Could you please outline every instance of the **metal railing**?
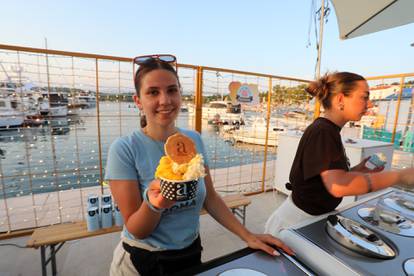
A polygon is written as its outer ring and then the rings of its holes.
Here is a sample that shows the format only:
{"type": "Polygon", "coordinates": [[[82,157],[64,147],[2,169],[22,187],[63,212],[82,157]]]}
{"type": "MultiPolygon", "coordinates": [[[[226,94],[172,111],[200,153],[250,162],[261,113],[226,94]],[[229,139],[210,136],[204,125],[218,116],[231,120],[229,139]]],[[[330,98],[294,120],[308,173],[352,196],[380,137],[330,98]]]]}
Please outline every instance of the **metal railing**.
{"type": "MultiPolygon", "coordinates": [[[[386,97],[379,99],[381,97],[375,97],[378,98],[373,100],[376,107],[380,107],[385,98],[388,104],[386,110],[379,110],[376,115],[380,114],[389,119],[393,117],[392,129],[388,129],[391,125],[390,123],[386,124],[382,127],[385,131],[391,132],[391,138],[389,142],[395,143],[397,148],[403,146],[402,140],[406,138],[413,130],[413,109],[414,73],[409,73],[405,74],[396,74],[392,75],[371,77],[367,78],[370,84],[371,89],[378,88],[383,91],[387,87],[390,94],[386,97]],[[396,141],[397,132],[402,126],[405,129],[401,131],[401,137],[396,141]],[[406,113],[400,114],[402,107],[406,113]]],[[[379,90],[377,89],[372,91],[379,90]]]]}
{"type": "MultiPolygon", "coordinates": [[[[13,110],[21,111],[10,118],[15,119],[24,114],[25,123],[15,127],[5,127],[0,132],[0,233],[83,219],[86,212],[86,199],[89,194],[103,194],[108,192],[108,187],[104,185],[104,173],[108,147],[115,138],[128,134],[139,128],[139,113],[132,100],[134,67],[130,58],[51,50],[5,45],[0,45],[0,101],[14,103],[13,110]],[[39,97],[48,102],[49,109],[54,96],[66,96],[71,102],[55,102],[56,106],[70,106],[68,116],[56,117],[49,113],[43,116],[30,116],[34,110],[39,111],[39,97]],[[78,102],[83,94],[90,102],[78,102]]],[[[209,158],[209,164],[215,187],[221,194],[232,193],[254,194],[273,189],[276,169],[277,130],[285,127],[304,129],[312,120],[313,103],[303,90],[308,80],[220,68],[183,64],[178,64],[178,71],[182,87],[183,111],[177,119],[177,126],[197,130],[202,134],[209,158]],[[207,103],[214,101],[227,101],[229,96],[229,84],[234,82],[254,85],[259,93],[259,103],[253,106],[244,105],[243,122],[237,122],[233,125],[222,118],[207,117],[207,103]],[[244,133],[257,137],[255,141],[245,141],[244,133]]],[[[405,154],[399,154],[394,167],[413,166],[412,142],[413,122],[412,114],[413,100],[405,97],[404,91],[412,87],[414,73],[367,78],[372,90],[394,83],[396,99],[387,101],[377,99],[377,111],[343,131],[345,135],[394,142],[397,150],[405,154]]],[[[7,111],[0,102],[0,111],[7,111]]]]}
{"type": "MultiPolygon", "coordinates": [[[[139,113],[131,99],[134,93],[133,80],[134,67],[131,58],[108,56],[5,45],[0,45],[0,84],[1,99],[14,102],[14,110],[22,113],[15,115],[14,120],[23,114],[25,121],[23,125],[4,127],[0,132],[0,207],[0,233],[83,219],[85,214],[86,198],[89,194],[103,194],[108,192],[104,182],[104,172],[108,147],[115,138],[130,133],[138,128],[139,113]],[[47,108],[70,105],[68,116],[56,117],[51,113],[40,117],[31,113],[40,106],[39,98],[48,102],[47,108]],[[83,95],[89,97],[91,107],[75,101],[83,95]],[[69,103],[62,99],[52,102],[55,96],[69,97],[69,103]]],[[[177,122],[178,126],[197,130],[202,133],[209,157],[209,164],[216,189],[221,193],[258,193],[272,188],[275,171],[276,148],[267,143],[272,137],[269,133],[270,118],[283,109],[289,110],[289,105],[304,106],[303,95],[296,99],[295,94],[307,80],[227,69],[183,64],[178,64],[178,70],[183,91],[183,101],[190,111],[181,113],[177,122]],[[233,130],[231,126],[220,123],[210,124],[202,113],[206,103],[213,100],[225,100],[229,93],[228,84],[235,81],[245,84],[255,84],[260,94],[260,104],[248,111],[251,119],[268,118],[263,145],[247,145],[230,139],[233,130]]],[[[309,104],[306,109],[313,110],[309,104]]]]}

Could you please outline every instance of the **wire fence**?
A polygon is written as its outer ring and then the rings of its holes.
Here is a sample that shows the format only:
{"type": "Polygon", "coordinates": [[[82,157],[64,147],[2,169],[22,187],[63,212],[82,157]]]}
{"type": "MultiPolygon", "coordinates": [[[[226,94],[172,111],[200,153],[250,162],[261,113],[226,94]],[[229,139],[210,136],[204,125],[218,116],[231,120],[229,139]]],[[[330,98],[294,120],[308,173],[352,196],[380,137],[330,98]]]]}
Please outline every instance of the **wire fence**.
{"type": "MultiPolygon", "coordinates": [[[[134,68],[131,58],[117,57],[0,45],[0,233],[84,219],[86,212],[86,200],[89,194],[105,194],[110,192],[104,181],[106,158],[109,146],[117,137],[127,135],[139,129],[139,112],[131,99],[134,94],[133,79],[134,68]]],[[[259,193],[273,188],[276,170],[278,134],[292,130],[303,130],[313,119],[314,103],[304,91],[307,80],[226,69],[184,64],[178,64],[178,71],[182,88],[182,111],[177,120],[177,126],[200,131],[206,146],[212,177],[216,189],[222,194],[237,193],[259,193]],[[234,87],[246,86],[255,93],[255,105],[245,104],[237,105],[234,100],[234,87]]],[[[414,75],[374,78],[369,80],[371,88],[395,83],[397,99],[376,101],[376,112],[344,129],[345,134],[354,137],[365,137],[374,128],[374,134],[367,139],[384,139],[388,132],[395,133],[396,149],[407,154],[400,154],[396,167],[412,166],[412,136],[412,98],[398,97],[400,91],[409,88],[414,75]],[[377,130],[388,131],[378,135],[377,130]]]]}

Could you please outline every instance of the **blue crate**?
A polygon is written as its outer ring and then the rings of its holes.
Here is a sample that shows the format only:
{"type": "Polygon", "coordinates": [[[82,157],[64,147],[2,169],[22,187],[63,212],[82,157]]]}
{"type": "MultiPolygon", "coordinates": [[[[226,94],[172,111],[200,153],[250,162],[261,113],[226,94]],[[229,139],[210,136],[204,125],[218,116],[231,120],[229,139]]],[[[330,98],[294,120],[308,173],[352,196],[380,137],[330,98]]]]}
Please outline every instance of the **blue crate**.
{"type": "Polygon", "coordinates": [[[414,152],[414,131],[409,131],[411,132],[407,132],[403,143],[403,151],[408,152],[414,152]]]}
{"type": "MultiPolygon", "coordinates": [[[[363,126],[363,139],[367,139],[372,140],[386,142],[391,143],[392,137],[392,132],[382,129],[378,129],[365,126],[363,126]]],[[[402,133],[400,131],[395,133],[394,146],[396,149],[400,148],[400,145],[402,133]]]]}

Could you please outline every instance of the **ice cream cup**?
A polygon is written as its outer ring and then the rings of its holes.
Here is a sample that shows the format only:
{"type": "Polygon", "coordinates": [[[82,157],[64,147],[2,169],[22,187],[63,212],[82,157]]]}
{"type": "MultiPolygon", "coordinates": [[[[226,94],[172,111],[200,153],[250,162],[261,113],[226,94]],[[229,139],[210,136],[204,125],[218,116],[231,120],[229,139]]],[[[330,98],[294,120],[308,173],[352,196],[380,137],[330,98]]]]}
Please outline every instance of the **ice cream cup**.
{"type": "Polygon", "coordinates": [[[376,167],[381,167],[385,165],[386,164],[386,160],[384,160],[384,157],[386,157],[382,154],[377,153],[377,154],[372,155],[368,161],[376,167]]]}
{"type": "Polygon", "coordinates": [[[160,178],[160,182],[161,194],[166,198],[173,201],[186,201],[192,199],[196,197],[197,189],[198,179],[192,180],[169,180],[160,178]]]}

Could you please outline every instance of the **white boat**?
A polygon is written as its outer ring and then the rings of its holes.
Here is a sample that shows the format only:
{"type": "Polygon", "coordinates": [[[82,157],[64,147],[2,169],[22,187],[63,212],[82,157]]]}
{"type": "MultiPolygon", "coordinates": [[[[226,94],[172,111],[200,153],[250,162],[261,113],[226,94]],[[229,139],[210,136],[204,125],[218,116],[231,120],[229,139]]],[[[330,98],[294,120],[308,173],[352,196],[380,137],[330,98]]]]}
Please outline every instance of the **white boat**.
{"type": "Polygon", "coordinates": [[[5,128],[16,127],[20,126],[24,123],[25,117],[25,113],[20,110],[19,109],[19,103],[11,98],[9,97],[1,97],[0,100],[0,128],[5,128]]]}
{"type": "MultiPolygon", "coordinates": [[[[246,124],[233,131],[230,136],[234,142],[239,142],[260,145],[266,145],[267,120],[263,117],[257,117],[250,121],[246,121],[246,124]]],[[[267,145],[270,146],[278,146],[278,138],[279,134],[289,131],[296,130],[292,127],[291,127],[282,121],[276,118],[272,118],[269,125],[267,145]]]]}
{"type": "Polygon", "coordinates": [[[17,83],[13,82],[9,80],[10,81],[0,81],[0,94],[4,96],[7,96],[15,94],[16,90],[18,86],[17,83]]]}
{"type": "MultiPolygon", "coordinates": [[[[226,101],[211,101],[207,106],[203,106],[202,111],[202,118],[210,123],[214,124],[231,125],[240,125],[244,124],[244,116],[242,112],[240,104],[234,105],[230,102],[226,101]]],[[[194,108],[190,108],[189,111],[190,113],[194,113],[194,108]]]]}
{"type": "Polygon", "coordinates": [[[42,93],[41,91],[41,96],[38,100],[39,104],[39,109],[40,113],[42,116],[53,117],[63,117],[68,115],[68,101],[67,97],[63,93],[55,92],[47,92],[43,91],[42,93]]]}
{"type": "Polygon", "coordinates": [[[189,108],[187,104],[182,104],[180,108],[180,112],[185,113],[189,112],[189,108]]]}
{"type": "Polygon", "coordinates": [[[290,129],[303,129],[307,127],[313,120],[313,112],[307,110],[303,108],[295,107],[288,107],[286,108],[279,108],[273,112],[271,113],[272,118],[277,118],[277,120],[285,125],[288,125],[290,129]]]}
{"type": "Polygon", "coordinates": [[[96,106],[96,97],[92,95],[86,94],[85,95],[81,94],[81,95],[76,96],[76,100],[79,105],[83,108],[91,108],[96,106]]]}
{"type": "Polygon", "coordinates": [[[43,101],[40,105],[40,113],[42,116],[49,117],[64,117],[68,115],[68,110],[67,106],[64,105],[60,106],[49,106],[48,100],[43,100],[43,101]]]}
{"type": "Polygon", "coordinates": [[[303,109],[292,109],[283,113],[283,117],[286,121],[293,122],[301,122],[305,121],[312,120],[313,116],[313,113],[303,109]]]}

